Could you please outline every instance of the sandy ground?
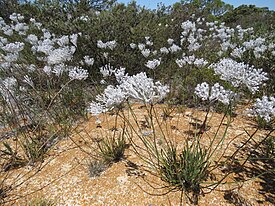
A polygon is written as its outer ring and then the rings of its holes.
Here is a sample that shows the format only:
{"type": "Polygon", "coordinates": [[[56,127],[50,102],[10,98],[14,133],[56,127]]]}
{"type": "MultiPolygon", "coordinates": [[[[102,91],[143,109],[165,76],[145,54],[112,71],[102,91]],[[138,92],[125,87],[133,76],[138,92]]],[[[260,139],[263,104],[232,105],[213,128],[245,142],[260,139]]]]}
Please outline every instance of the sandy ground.
{"type": "MultiPolygon", "coordinates": [[[[173,191],[167,194],[162,194],[168,192],[168,188],[163,188],[166,184],[157,177],[145,170],[146,164],[130,148],[126,150],[125,159],[110,166],[99,177],[90,177],[88,163],[93,160],[93,156],[96,152],[95,142],[110,132],[110,128],[113,128],[114,116],[101,117],[102,122],[99,126],[92,117],[89,121],[82,124],[74,135],[61,141],[50,150],[43,163],[10,171],[6,183],[12,184],[14,188],[9,194],[9,202],[4,205],[27,205],[33,199],[42,197],[47,200],[51,200],[58,205],[66,206],[114,205],[138,205],[143,206],[180,205],[181,191],[173,191]],[[134,163],[138,167],[133,167],[130,163],[134,163]]],[[[272,165],[254,161],[252,170],[252,163],[247,164],[245,169],[237,170],[225,179],[228,182],[236,182],[231,184],[223,184],[217,187],[214,191],[200,196],[198,204],[202,206],[238,205],[275,205],[274,182],[274,173],[264,174],[269,168],[274,169],[274,160],[272,165]],[[245,179],[251,179],[248,181],[241,181],[245,179]],[[230,193],[228,189],[234,189],[230,193]],[[263,175],[255,178],[258,174],[263,175]]],[[[197,130],[195,125],[202,122],[206,112],[189,109],[175,109],[168,118],[167,123],[170,127],[166,131],[181,149],[186,141],[192,141],[193,135],[197,130]]],[[[222,149],[218,151],[217,156],[227,156],[233,153],[248,137],[244,131],[245,128],[250,134],[256,130],[255,123],[246,117],[239,111],[237,116],[233,120],[227,132],[222,149]],[[226,154],[222,153],[228,144],[226,154]]],[[[203,134],[202,145],[208,145],[217,130],[222,118],[222,114],[210,113],[209,129],[203,134]]],[[[137,106],[134,108],[138,121],[145,121],[145,109],[137,106]]],[[[223,175],[222,171],[228,170],[228,165],[215,171],[214,180],[208,180],[214,182],[218,180],[223,175]]],[[[255,143],[263,138],[268,131],[260,130],[255,137],[255,143]]],[[[245,155],[245,151],[253,150],[253,142],[243,149],[246,149],[238,156],[245,155]]],[[[163,116],[163,109],[160,105],[156,113],[161,119],[163,116]]],[[[226,120],[217,135],[221,137],[226,127],[226,120]]],[[[151,130],[144,125],[144,132],[151,130]]],[[[142,144],[136,137],[137,144],[142,144]]],[[[183,197],[183,205],[187,205],[183,197]]],[[[202,190],[206,193],[210,190],[202,190]]]]}

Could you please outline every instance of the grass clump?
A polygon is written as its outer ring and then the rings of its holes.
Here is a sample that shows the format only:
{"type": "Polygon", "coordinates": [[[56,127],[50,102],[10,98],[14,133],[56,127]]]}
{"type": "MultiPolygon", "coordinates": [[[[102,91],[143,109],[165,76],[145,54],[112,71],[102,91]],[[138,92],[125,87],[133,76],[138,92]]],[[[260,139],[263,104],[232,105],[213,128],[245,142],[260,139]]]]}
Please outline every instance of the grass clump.
{"type": "Polygon", "coordinates": [[[127,146],[125,135],[125,131],[123,128],[123,131],[118,133],[120,134],[117,137],[117,131],[114,131],[112,136],[111,137],[107,137],[103,139],[98,143],[99,155],[103,160],[105,163],[109,164],[113,162],[117,162],[121,160],[124,156],[125,149],[126,149],[128,145],[127,146]]]}
{"type": "Polygon", "coordinates": [[[89,175],[91,178],[100,176],[102,173],[103,172],[106,170],[107,166],[105,162],[101,160],[96,160],[92,161],[88,163],[89,175]]]}
{"type": "Polygon", "coordinates": [[[41,197],[36,199],[35,199],[31,201],[30,202],[28,205],[29,206],[54,206],[56,205],[53,201],[45,199],[46,198],[41,197]]]}
{"type": "Polygon", "coordinates": [[[178,155],[175,147],[171,147],[165,151],[162,150],[160,158],[161,159],[160,166],[160,176],[162,180],[168,183],[172,186],[175,187],[186,194],[186,195],[192,204],[198,204],[198,197],[200,193],[201,189],[201,183],[207,179],[209,174],[208,169],[209,165],[207,157],[207,151],[199,147],[188,147],[188,144],[178,155]],[[191,192],[193,195],[191,198],[187,195],[191,192]]]}

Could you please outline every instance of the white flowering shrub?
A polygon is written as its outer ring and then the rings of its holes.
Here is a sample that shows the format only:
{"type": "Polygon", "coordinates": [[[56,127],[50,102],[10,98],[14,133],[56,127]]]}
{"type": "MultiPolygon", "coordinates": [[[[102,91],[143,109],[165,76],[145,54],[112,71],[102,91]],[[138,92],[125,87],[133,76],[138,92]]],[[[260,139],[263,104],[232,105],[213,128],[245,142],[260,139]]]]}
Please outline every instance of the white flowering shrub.
{"type": "Polygon", "coordinates": [[[154,82],[153,79],[147,77],[146,73],[140,73],[132,76],[128,76],[128,74],[124,74],[123,77],[116,75],[117,80],[119,84],[115,86],[110,85],[105,89],[103,93],[96,96],[96,101],[91,103],[88,111],[94,115],[97,115],[104,112],[109,111],[115,108],[120,108],[121,105],[127,101],[136,101],[141,102],[145,104],[152,104],[156,102],[160,101],[165,98],[165,97],[169,91],[168,87],[163,85],[159,82],[154,82]]]}
{"type": "Polygon", "coordinates": [[[206,100],[210,102],[211,103],[216,101],[220,101],[222,103],[227,105],[231,102],[234,101],[234,97],[237,95],[233,93],[233,92],[229,90],[225,90],[219,83],[214,84],[210,89],[209,85],[205,82],[204,82],[201,84],[197,85],[196,89],[195,87],[195,94],[203,100],[206,101],[206,100]]]}
{"type": "MultiPolygon", "coordinates": [[[[11,14],[9,22],[5,22],[0,16],[0,103],[0,127],[8,131],[16,131],[13,135],[18,142],[15,151],[13,151],[13,146],[9,146],[10,141],[4,142],[4,146],[6,153],[0,164],[5,166],[5,170],[13,169],[14,165],[22,166],[28,164],[33,164],[38,161],[43,161],[46,152],[61,138],[69,134],[74,122],[86,114],[85,96],[83,92],[85,87],[85,81],[89,75],[87,70],[78,65],[73,62],[74,57],[77,47],[77,39],[80,34],[64,35],[58,36],[43,28],[41,24],[32,19],[29,21],[23,21],[24,17],[19,14],[11,14]]],[[[93,58],[86,56],[84,60],[87,65],[93,65],[93,58]]]]}
{"type": "Polygon", "coordinates": [[[213,68],[215,72],[215,74],[220,75],[221,79],[229,82],[235,87],[239,87],[243,85],[247,87],[252,93],[254,93],[259,90],[259,86],[263,84],[264,81],[268,80],[267,73],[263,72],[263,70],[261,69],[255,69],[252,65],[251,67],[248,65],[244,63],[239,63],[231,59],[223,59],[219,62],[211,65],[211,68],[213,68]]]}

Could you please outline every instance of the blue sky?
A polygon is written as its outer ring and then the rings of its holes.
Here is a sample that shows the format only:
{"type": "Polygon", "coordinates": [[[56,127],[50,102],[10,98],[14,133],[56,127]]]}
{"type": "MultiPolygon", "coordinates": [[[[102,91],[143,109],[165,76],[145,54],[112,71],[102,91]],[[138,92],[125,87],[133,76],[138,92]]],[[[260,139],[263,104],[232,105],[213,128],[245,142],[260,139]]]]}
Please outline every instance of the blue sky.
{"type": "MultiPolygon", "coordinates": [[[[234,7],[238,7],[239,5],[246,4],[250,4],[255,5],[258,7],[269,7],[270,10],[275,10],[275,0],[222,0],[225,2],[234,6],[234,7]]],[[[175,3],[175,2],[179,2],[181,0],[136,0],[139,5],[143,6],[143,5],[149,8],[153,9],[157,7],[157,4],[161,2],[165,4],[166,5],[171,5],[175,3]]],[[[131,2],[131,0],[117,0],[118,2],[127,3],[131,2]]]]}

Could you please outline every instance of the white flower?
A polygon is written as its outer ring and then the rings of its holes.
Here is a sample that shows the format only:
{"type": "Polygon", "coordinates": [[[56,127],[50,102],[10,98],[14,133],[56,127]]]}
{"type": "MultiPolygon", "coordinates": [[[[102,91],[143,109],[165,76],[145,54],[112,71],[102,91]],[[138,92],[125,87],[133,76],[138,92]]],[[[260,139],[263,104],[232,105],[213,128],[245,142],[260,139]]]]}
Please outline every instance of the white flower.
{"type": "Polygon", "coordinates": [[[36,66],[33,64],[32,64],[27,67],[27,68],[29,72],[34,72],[36,70],[36,66]]]}
{"type": "Polygon", "coordinates": [[[153,79],[147,77],[145,73],[141,73],[131,76],[129,76],[122,82],[120,86],[123,90],[128,96],[129,98],[142,101],[146,103],[151,103],[153,102],[162,100],[166,95],[169,91],[169,88],[166,86],[164,86],[159,82],[154,83],[153,79]]]}
{"type": "Polygon", "coordinates": [[[153,42],[149,40],[146,40],[146,45],[151,46],[153,46],[153,42]]]}
{"type": "Polygon", "coordinates": [[[145,49],[141,51],[142,55],[146,58],[149,57],[150,53],[150,50],[149,49],[145,49]]]}
{"type": "Polygon", "coordinates": [[[59,64],[55,65],[51,71],[53,73],[57,76],[60,77],[62,74],[66,69],[65,65],[63,64],[59,64]]]}
{"type": "Polygon", "coordinates": [[[160,59],[158,60],[159,59],[156,59],[152,60],[146,61],[148,62],[144,65],[150,69],[154,69],[160,65],[161,61],[160,59]]]}
{"type": "Polygon", "coordinates": [[[38,37],[36,35],[32,34],[28,35],[28,37],[26,39],[26,41],[32,44],[33,45],[37,43],[38,41],[38,37]]]}
{"type": "MultiPolygon", "coordinates": [[[[169,91],[168,87],[163,85],[159,82],[154,83],[153,79],[147,77],[145,73],[139,73],[139,74],[132,76],[125,75],[121,80],[117,86],[108,85],[103,94],[96,96],[96,102],[92,102],[88,111],[92,113],[93,115],[97,115],[103,112],[105,112],[115,107],[120,105],[128,99],[143,101],[145,103],[151,103],[161,100],[166,96],[169,91]]],[[[123,70],[121,68],[121,73],[123,70]]]]}
{"type": "Polygon", "coordinates": [[[201,83],[203,84],[198,84],[195,89],[195,94],[201,98],[204,101],[208,100],[212,102],[217,101],[219,101],[227,105],[233,100],[236,95],[236,94],[229,90],[225,90],[219,83],[215,83],[210,89],[209,85],[205,82],[201,83]]]}
{"type": "Polygon", "coordinates": [[[261,70],[263,69],[255,69],[252,65],[251,67],[248,65],[243,63],[239,63],[231,59],[227,59],[225,58],[219,61],[219,63],[213,64],[209,67],[213,68],[216,74],[220,75],[220,78],[229,82],[235,87],[240,87],[238,86],[244,85],[253,93],[257,92],[259,88],[259,87],[262,83],[268,79],[266,73],[261,70]]]}
{"type": "Polygon", "coordinates": [[[131,43],[130,46],[133,50],[134,49],[138,46],[134,43],[131,43]]]}
{"type": "Polygon", "coordinates": [[[50,75],[52,72],[52,70],[50,66],[46,65],[45,67],[44,65],[43,71],[48,75],[50,75]]]}
{"type": "Polygon", "coordinates": [[[181,48],[175,44],[171,44],[173,45],[168,49],[171,53],[173,53],[177,52],[181,50],[181,48]]]}
{"type": "Polygon", "coordinates": [[[184,65],[188,64],[190,65],[194,65],[200,68],[207,65],[208,63],[207,61],[202,58],[197,59],[194,55],[190,56],[185,56],[183,55],[182,59],[177,59],[176,62],[181,69],[184,65]]]}
{"type": "Polygon", "coordinates": [[[88,110],[88,112],[95,116],[96,116],[107,111],[105,107],[104,109],[104,106],[101,104],[97,102],[92,102],[87,110],[88,110]]]}
{"type": "Polygon", "coordinates": [[[166,47],[162,47],[160,50],[161,53],[164,54],[168,54],[169,52],[169,51],[166,47]]]}
{"type": "Polygon", "coordinates": [[[70,40],[72,44],[76,47],[77,47],[77,42],[78,34],[74,34],[70,35],[70,40]]]}
{"type": "Polygon", "coordinates": [[[199,67],[203,67],[207,65],[208,63],[208,61],[207,61],[202,58],[198,59],[195,59],[194,64],[195,66],[199,67]]]}
{"type": "Polygon", "coordinates": [[[107,47],[112,50],[117,46],[117,44],[115,40],[111,41],[106,42],[107,47]]]}
{"type": "Polygon", "coordinates": [[[17,80],[13,77],[9,77],[3,80],[1,78],[0,85],[0,95],[5,99],[3,100],[8,101],[12,100],[14,92],[15,92],[15,87],[17,84],[17,80]]]}
{"type": "Polygon", "coordinates": [[[102,49],[106,48],[105,42],[104,44],[102,41],[103,40],[98,40],[97,43],[97,47],[102,49]]]}
{"type": "Polygon", "coordinates": [[[103,94],[99,95],[96,96],[96,100],[102,104],[104,108],[111,109],[115,108],[114,107],[119,105],[123,103],[126,99],[126,94],[120,86],[117,86],[115,87],[111,85],[108,85],[106,89],[105,89],[103,94]]]}
{"type": "Polygon", "coordinates": [[[252,108],[248,110],[249,114],[256,115],[254,116],[259,116],[265,120],[265,121],[270,122],[275,115],[275,97],[271,97],[263,96],[262,99],[257,98],[255,103],[252,108]]]}
{"type": "Polygon", "coordinates": [[[39,41],[38,44],[38,46],[37,47],[33,47],[33,50],[37,52],[41,52],[47,55],[50,55],[52,51],[54,48],[54,42],[52,40],[48,39],[44,39],[43,41],[39,41]]]}
{"type": "Polygon", "coordinates": [[[243,53],[247,50],[246,49],[242,47],[243,48],[236,47],[238,48],[236,48],[231,52],[231,56],[235,57],[236,58],[242,58],[243,53]]]}
{"type": "Polygon", "coordinates": [[[139,43],[138,46],[139,50],[141,50],[141,51],[145,49],[145,45],[141,43],[139,43]]]}
{"type": "Polygon", "coordinates": [[[112,50],[117,46],[117,44],[115,40],[111,41],[107,41],[106,43],[102,42],[102,40],[98,40],[97,45],[98,48],[104,49],[108,48],[112,50]]]}
{"type": "Polygon", "coordinates": [[[86,16],[80,16],[78,19],[82,21],[88,21],[89,19],[89,17],[85,15],[86,16]]]}
{"type": "Polygon", "coordinates": [[[44,39],[50,39],[52,36],[50,32],[45,30],[43,34],[44,39]]]}
{"type": "Polygon", "coordinates": [[[167,41],[169,45],[172,45],[174,41],[173,39],[169,38],[167,41]]]}
{"type": "Polygon", "coordinates": [[[57,39],[57,44],[62,47],[68,45],[69,43],[69,38],[66,34],[66,36],[63,36],[57,39]]]}
{"type": "Polygon", "coordinates": [[[8,42],[7,38],[1,37],[0,35],[0,45],[3,45],[1,47],[7,44],[8,42]]]}
{"type": "Polygon", "coordinates": [[[8,53],[7,55],[3,57],[5,61],[9,62],[13,62],[17,61],[18,57],[19,57],[18,53],[8,53]]]}
{"type": "Polygon", "coordinates": [[[103,76],[104,78],[112,75],[115,70],[113,66],[112,66],[109,64],[111,63],[107,64],[102,67],[100,67],[100,72],[103,76]]]}
{"type": "Polygon", "coordinates": [[[24,43],[20,42],[13,42],[15,43],[11,43],[7,44],[3,47],[2,48],[4,51],[12,53],[17,53],[23,50],[24,48],[24,43]]]}
{"type": "Polygon", "coordinates": [[[65,46],[67,47],[63,47],[53,50],[48,57],[47,62],[48,60],[48,64],[52,65],[55,64],[59,64],[72,59],[75,49],[75,47],[71,47],[65,46]]]}
{"type": "Polygon", "coordinates": [[[125,74],[125,68],[120,67],[119,69],[115,69],[114,74],[118,83],[122,83],[122,82],[126,77],[127,79],[128,74],[125,74]]]}
{"type": "Polygon", "coordinates": [[[196,30],[196,27],[195,22],[190,22],[192,21],[188,20],[184,22],[183,22],[181,26],[182,28],[182,30],[183,28],[185,32],[194,31],[196,30]]]}
{"type": "Polygon", "coordinates": [[[88,71],[78,67],[75,67],[69,71],[69,76],[71,80],[84,80],[88,78],[88,71]]]}
{"type": "Polygon", "coordinates": [[[208,100],[209,96],[209,85],[205,82],[202,83],[197,85],[195,89],[195,94],[198,96],[204,101],[208,100]]]}
{"type": "Polygon", "coordinates": [[[23,81],[24,82],[31,86],[32,87],[34,87],[34,84],[31,78],[27,75],[25,75],[23,81]]]}
{"type": "Polygon", "coordinates": [[[94,58],[90,58],[89,56],[84,56],[84,61],[87,65],[92,66],[94,63],[94,58]]]}
{"type": "Polygon", "coordinates": [[[12,36],[13,34],[13,30],[11,29],[6,29],[6,31],[5,29],[3,33],[8,36],[12,36]]]}

